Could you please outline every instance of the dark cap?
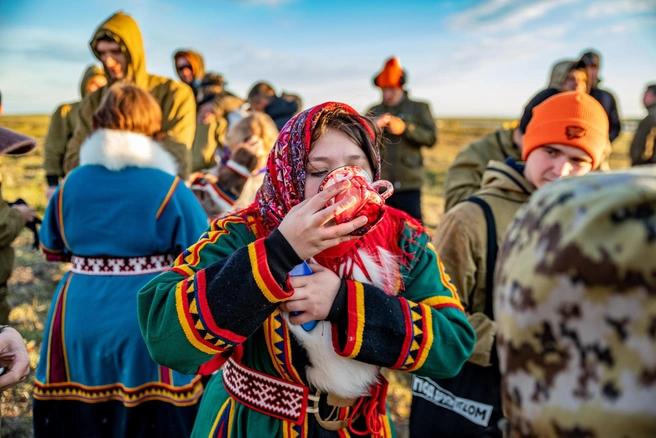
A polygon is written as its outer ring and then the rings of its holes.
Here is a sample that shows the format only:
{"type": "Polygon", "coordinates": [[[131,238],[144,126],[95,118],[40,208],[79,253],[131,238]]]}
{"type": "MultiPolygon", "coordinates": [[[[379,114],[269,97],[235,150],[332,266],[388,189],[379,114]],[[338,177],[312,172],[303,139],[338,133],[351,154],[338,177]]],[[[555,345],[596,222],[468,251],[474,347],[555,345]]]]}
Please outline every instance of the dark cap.
{"type": "Polygon", "coordinates": [[[573,62],[571,66],[568,71],[581,69],[585,69],[588,65],[582,58],[581,60],[573,62]]]}
{"type": "Polygon", "coordinates": [[[28,153],[34,149],[37,145],[36,140],[22,134],[0,127],[0,155],[7,154],[16,155],[28,153]]]}
{"type": "Polygon", "coordinates": [[[600,64],[600,55],[597,53],[593,51],[589,51],[585,53],[581,56],[581,61],[585,63],[586,66],[597,66],[597,68],[600,64]]]}

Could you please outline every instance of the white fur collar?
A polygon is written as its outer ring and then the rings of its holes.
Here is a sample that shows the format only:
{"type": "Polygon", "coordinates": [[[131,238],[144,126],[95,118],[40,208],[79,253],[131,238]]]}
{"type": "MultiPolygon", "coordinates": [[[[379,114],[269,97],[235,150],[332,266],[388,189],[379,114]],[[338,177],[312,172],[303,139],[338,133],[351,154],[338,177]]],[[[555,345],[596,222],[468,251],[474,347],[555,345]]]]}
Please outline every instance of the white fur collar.
{"type": "MultiPolygon", "coordinates": [[[[333,349],[331,323],[327,321],[320,321],[316,327],[309,332],[305,332],[302,327],[289,323],[289,313],[282,313],[288,323],[289,329],[307,352],[312,365],[307,367],[306,374],[308,381],[315,387],[324,392],[335,394],[347,398],[354,398],[369,394],[372,385],[377,382],[380,371],[380,367],[340,356],[333,349]]],[[[378,248],[378,253],[380,264],[376,263],[374,257],[361,248],[358,252],[372,280],[370,281],[358,266],[353,266],[353,280],[372,284],[390,295],[398,294],[393,285],[398,284],[398,279],[400,274],[397,260],[393,254],[383,248],[378,248]]],[[[343,265],[340,270],[340,277],[342,277],[347,266],[343,265]]]]}
{"type": "Polygon", "coordinates": [[[172,175],[177,174],[177,166],[171,154],[164,150],[161,145],[149,137],[131,132],[105,129],[101,129],[92,133],[83,144],[80,151],[80,165],[100,165],[112,171],[118,171],[131,166],[142,168],[155,168],[172,175]]]}

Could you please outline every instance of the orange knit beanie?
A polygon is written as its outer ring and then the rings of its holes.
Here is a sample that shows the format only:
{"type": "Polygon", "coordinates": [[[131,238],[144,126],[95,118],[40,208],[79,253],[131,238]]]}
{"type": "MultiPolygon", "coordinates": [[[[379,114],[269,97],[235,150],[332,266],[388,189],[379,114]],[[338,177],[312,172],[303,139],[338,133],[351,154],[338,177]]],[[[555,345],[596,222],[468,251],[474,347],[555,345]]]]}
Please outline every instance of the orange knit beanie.
{"type": "Polygon", "coordinates": [[[382,71],[375,77],[374,81],[375,85],[381,88],[402,88],[402,83],[401,79],[404,74],[399,58],[393,57],[386,61],[386,63],[382,71]]]}
{"type": "Polygon", "coordinates": [[[560,93],[549,98],[534,108],[532,118],[527,127],[523,142],[522,159],[526,160],[532,151],[539,147],[551,144],[571,146],[585,151],[593,160],[592,166],[595,170],[601,163],[603,153],[608,143],[609,123],[607,114],[599,102],[588,94],[573,91],[560,93]]]}

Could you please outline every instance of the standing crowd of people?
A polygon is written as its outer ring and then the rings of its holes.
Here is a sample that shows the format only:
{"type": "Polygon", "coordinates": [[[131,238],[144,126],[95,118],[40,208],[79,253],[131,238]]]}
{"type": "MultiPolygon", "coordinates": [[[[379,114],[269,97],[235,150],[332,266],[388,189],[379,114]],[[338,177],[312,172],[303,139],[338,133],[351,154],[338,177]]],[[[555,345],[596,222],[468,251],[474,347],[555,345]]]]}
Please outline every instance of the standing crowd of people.
{"type": "MultiPolygon", "coordinates": [[[[630,150],[634,171],[608,171],[612,144],[622,129],[615,96],[600,87],[600,55],[592,51],[555,63],[548,86],[529,100],[517,121],[462,148],[446,173],[445,213],[433,234],[422,223],[423,149],[436,146],[438,135],[429,104],[408,97],[408,74],[395,56],[372,78],[383,99],[362,115],[345,103],[330,102],[304,109],[300,96],[277,92],[266,81],[254,84],[244,100],[227,90],[223,75],[206,71],[203,56],[192,49],[177,50],[172,57],[179,81],[148,73],[141,31],[133,18],[119,11],[100,25],[90,39],[90,49],[103,66],[90,66],[83,74],[78,102],[61,105],[53,115],[44,144],[47,206],[38,236],[47,261],[71,263],[54,292],[45,328],[34,388],[33,419],[35,437],[396,437],[386,398],[388,385],[381,368],[412,373],[411,437],[654,437],[656,426],[656,84],[647,86],[643,101],[650,114],[638,125],[630,150]]],[[[12,242],[26,224],[36,229],[35,210],[23,202],[1,203],[0,210],[0,391],[26,377],[30,367],[20,335],[9,326],[8,281],[13,265],[12,242]]],[[[24,154],[36,148],[35,140],[0,127],[0,154],[24,154]]]]}

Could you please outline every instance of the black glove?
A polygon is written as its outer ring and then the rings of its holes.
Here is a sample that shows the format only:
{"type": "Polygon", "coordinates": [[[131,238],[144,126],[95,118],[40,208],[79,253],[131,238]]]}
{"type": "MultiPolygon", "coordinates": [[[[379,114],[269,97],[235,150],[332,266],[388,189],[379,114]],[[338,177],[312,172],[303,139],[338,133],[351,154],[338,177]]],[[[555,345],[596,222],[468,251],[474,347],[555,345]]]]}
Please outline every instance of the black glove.
{"type": "MultiPolygon", "coordinates": [[[[26,227],[33,233],[34,239],[32,246],[33,249],[39,249],[40,243],[38,228],[36,227],[42,223],[41,219],[35,216],[32,221],[26,223],[26,227]]],[[[7,204],[11,207],[14,205],[28,205],[23,199],[19,198],[15,202],[7,204]]]]}

